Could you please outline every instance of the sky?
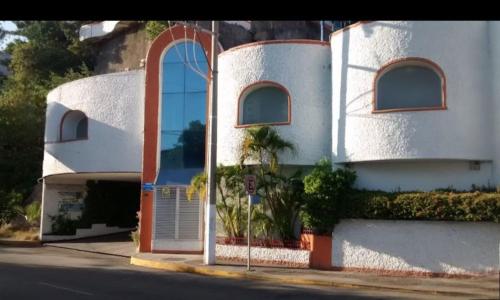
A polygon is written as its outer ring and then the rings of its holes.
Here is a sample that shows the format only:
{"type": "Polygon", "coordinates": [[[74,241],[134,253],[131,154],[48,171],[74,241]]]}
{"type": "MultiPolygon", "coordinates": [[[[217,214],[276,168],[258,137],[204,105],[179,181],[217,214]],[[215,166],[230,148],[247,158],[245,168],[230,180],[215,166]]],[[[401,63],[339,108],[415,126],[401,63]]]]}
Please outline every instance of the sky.
{"type": "MultiPolygon", "coordinates": [[[[13,22],[9,21],[0,21],[0,27],[7,30],[15,30],[16,28],[15,24],[13,22]]],[[[9,43],[14,40],[14,38],[9,36],[10,37],[6,37],[3,41],[0,41],[0,51],[3,50],[4,50],[8,43],[9,43]]]]}

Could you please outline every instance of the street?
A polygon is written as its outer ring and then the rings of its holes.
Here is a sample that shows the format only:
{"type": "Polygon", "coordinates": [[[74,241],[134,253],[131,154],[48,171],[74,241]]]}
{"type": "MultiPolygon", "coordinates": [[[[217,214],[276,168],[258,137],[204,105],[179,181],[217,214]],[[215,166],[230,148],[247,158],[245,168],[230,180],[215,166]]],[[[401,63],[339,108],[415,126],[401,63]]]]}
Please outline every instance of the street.
{"type": "Polygon", "coordinates": [[[141,299],[260,299],[407,299],[430,299],[425,295],[409,294],[353,289],[344,289],[321,287],[286,286],[255,281],[226,279],[181,273],[153,270],[129,265],[129,258],[124,258],[49,247],[33,248],[17,248],[0,246],[0,299],[141,299]]]}

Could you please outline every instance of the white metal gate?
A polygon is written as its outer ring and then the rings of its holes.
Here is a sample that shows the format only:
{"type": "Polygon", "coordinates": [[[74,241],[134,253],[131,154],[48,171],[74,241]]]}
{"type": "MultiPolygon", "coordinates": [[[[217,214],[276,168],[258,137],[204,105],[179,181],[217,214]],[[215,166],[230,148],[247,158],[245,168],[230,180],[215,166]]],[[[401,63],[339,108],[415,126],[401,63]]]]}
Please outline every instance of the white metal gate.
{"type": "Polygon", "coordinates": [[[165,186],[156,186],[153,208],[154,214],[152,247],[153,251],[203,251],[202,231],[203,209],[202,204],[197,195],[193,195],[193,199],[189,201],[186,194],[186,186],[174,186],[169,185],[165,186]]]}

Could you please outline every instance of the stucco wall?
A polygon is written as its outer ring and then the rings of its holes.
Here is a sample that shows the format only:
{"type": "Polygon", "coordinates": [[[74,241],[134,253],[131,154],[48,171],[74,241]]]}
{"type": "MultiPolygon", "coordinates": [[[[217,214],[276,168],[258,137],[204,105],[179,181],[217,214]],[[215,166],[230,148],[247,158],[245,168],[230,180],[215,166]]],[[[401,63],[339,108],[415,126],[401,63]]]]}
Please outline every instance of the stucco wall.
{"type": "Polygon", "coordinates": [[[386,270],[412,272],[431,272],[455,274],[480,273],[494,273],[499,271],[500,224],[495,223],[477,222],[412,221],[360,220],[342,220],[335,228],[333,233],[332,260],[332,265],[336,267],[386,270]]]}
{"type": "MultiPolygon", "coordinates": [[[[495,116],[492,123],[493,132],[497,133],[500,132],[500,108],[500,39],[498,38],[500,34],[500,21],[489,21],[488,23],[489,43],[490,41],[489,56],[491,69],[490,76],[491,87],[490,89],[492,100],[492,105],[491,110],[495,116]]],[[[500,162],[500,138],[494,138],[492,140],[494,144],[494,161],[496,162],[500,162]]],[[[500,183],[500,164],[495,163],[493,167],[493,175],[496,183],[500,183]]],[[[496,137],[499,135],[493,135],[496,137]]]]}
{"type": "Polygon", "coordinates": [[[47,106],[45,136],[45,147],[43,167],[43,176],[65,173],[92,172],[141,172],[144,118],[144,74],[142,70],[117,73],[95,76],[63,84],[50,92],[47,97],[47,106]],[[88,118],[88,139],[58,143],[61,118],[68,110],[79,110],[85,113],[88,118]]]}
{"type": "MultiPolygon", "coordinates": [[[[58,184],[46,184],[44,181],[43,187],[41,215],[41,235],[49,233],[52,231],[52,225],[51,216],[55,216],[59,214],[59,208],[61,203],[65,197],[64,193],[80,193],[84,194],[86,191],[86,186],[83,184],[60,185],[58,184]]],[[[81,212],[73,211],[69,213],[69,218],[75,219],[81,215],[81,212]]],[[[81,202],[83,204],[83,197],[81,202]]]]}
{"type": "MultiPolygon", "coordinates": [[[[280,265],[284,265],[296,267],[309,267],[310,251],[297,249],[275,248],[255,247],[251,247],[251,259],[256,263],[266,263],[280,265]]],[[[216,257],[223,260],[229,260],[241,262],[247,261],[248,257],[248,247],[239,245],[228,245],[216,244],[216,257]]]]}
{"type": "Polygon", "coordinates": [[[357,173],[356,187],[375,190],[379,189],[389,191],[416,191],[414,190],[428,191],[441,188],[453,188],[459,190],[470,190],[473,184],[477,186],[492,187],[496,187],[492,175],[492,162],[481,162],[479,170],[470,170],[470,161],[440,160],[438,161],[397,161],[385,162],[377,161],[373,162],[353,163],[352,168],[357,173]]]}
{"type": "Polygon", "coordinates": [[[489,95],[489,84],[488,37],[487,22],[445,22],[423,21],[399,22],[380,21],[365,23],[331,36],[332,53],[332,157],[335,162],[404,159],[452,159],[491,160],[493,155],[492,148],[492,124],[491,103],[489,95]],[[373,81],[377,71],[385,64],[393,60],[407,57],[422,57],[430,60],[441,66],[446,78],[447,110],[399,112],[372,114],[373,81]]]}
{"type": "Polygon", "coordinates": [[[274,127],[282,137],[295,143],[297,150],[296,157],[288,153],[282,156],[281,162],[285,164],[302,165],[312,165],[330,152],[331,137],[330,110],[330,68],[329,46],[314,44],[300,44],[291,42],[275,44],[260,44],[247,46],[220,54],[219,59],[218,116],[218,139],[217,152],[218,162],[227,165],[238,163],[238,147],[244,132],[243,128],[235,128],[237,121],[239,95],[247,86],[259,81],[273,81],[283,86],[289,91],[291,98],[291,124],[274,127]]]}

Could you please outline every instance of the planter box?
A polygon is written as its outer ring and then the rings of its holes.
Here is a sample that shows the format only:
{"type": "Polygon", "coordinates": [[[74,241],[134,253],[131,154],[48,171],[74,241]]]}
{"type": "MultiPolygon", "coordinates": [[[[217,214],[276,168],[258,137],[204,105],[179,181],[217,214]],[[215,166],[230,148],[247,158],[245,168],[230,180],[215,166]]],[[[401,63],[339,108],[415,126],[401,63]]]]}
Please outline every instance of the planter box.
{"type": "Polygon", "coordinates": [[[331,269],[332,267],[331,261],[332,249],[332,236],[325,236],[306,233],[302,233],[301,236],[301,240],[310,244],[310,249],[311,253],[310,260],[310,267],[318,269],[331,269]]]}

